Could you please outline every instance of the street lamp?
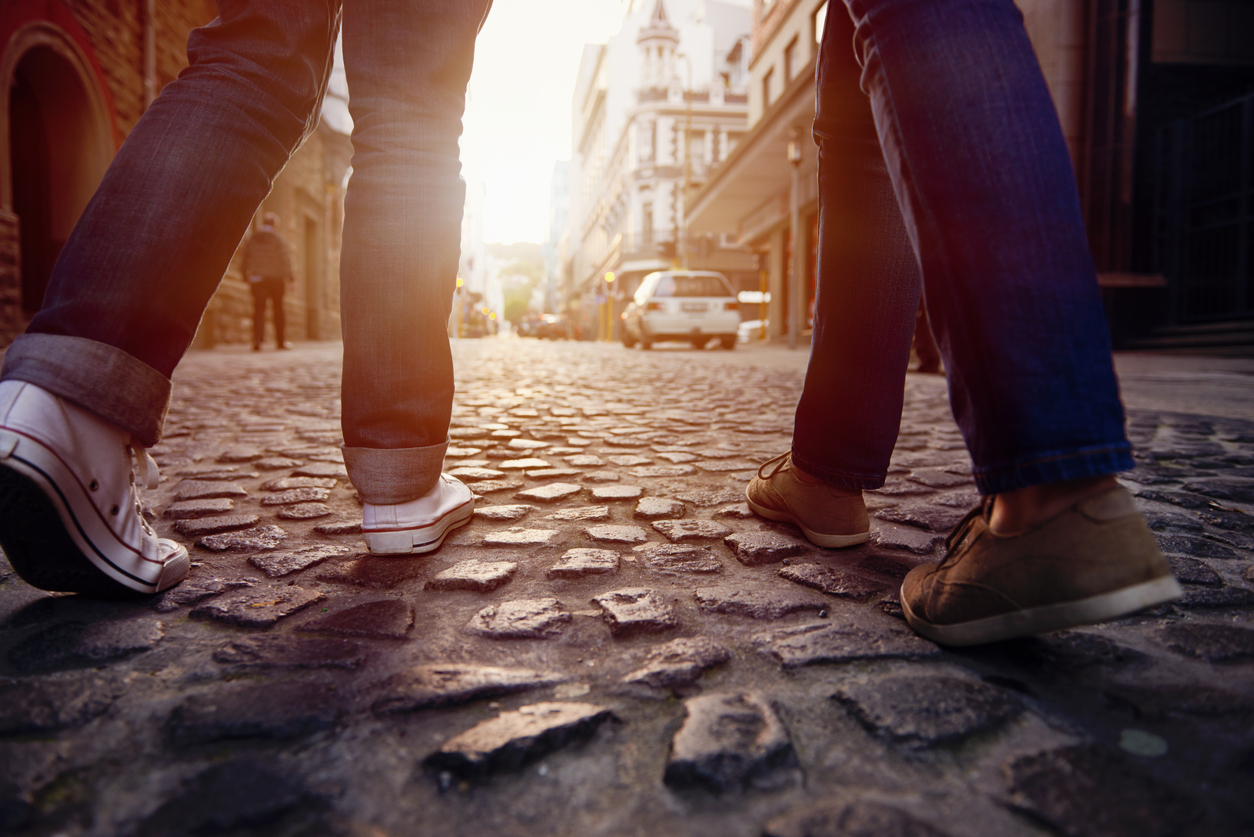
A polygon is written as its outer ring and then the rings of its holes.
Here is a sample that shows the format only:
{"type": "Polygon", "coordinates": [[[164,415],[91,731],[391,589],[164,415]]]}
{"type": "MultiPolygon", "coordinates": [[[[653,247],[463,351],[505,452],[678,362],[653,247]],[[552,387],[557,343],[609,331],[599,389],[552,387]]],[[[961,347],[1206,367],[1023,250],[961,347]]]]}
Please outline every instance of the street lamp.
{"type": "Polygon", "coordinates": [[[604,276],[604,280],[606,284],[605,292],[604,321],[603,333],[605,342],[613,342],[613,298],[611,293],[612,287],[616,277],[614,271],[607,271],[604,276]]]}
{"type": "Polygon", "coordinates": [[[801,272],[803,256],[800,239],[801,232],[800,215],[800,177],[799,170],[802,157],[800,128],[793,126],[791,130],[787,148],[787,158],[791,168],[790,205],[790,232],[791,250],[787,320],[789,333],[789,349],[796,349],[798,345],[799,315],[802,278],[801,272]]]}

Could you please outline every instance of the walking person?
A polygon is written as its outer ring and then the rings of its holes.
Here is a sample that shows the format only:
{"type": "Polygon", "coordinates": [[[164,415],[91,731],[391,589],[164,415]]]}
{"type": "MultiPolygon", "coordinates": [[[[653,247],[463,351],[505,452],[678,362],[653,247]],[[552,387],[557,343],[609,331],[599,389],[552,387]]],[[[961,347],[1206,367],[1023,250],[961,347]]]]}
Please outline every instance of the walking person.
{"type": "Polygon", "coordinates": [[[253,351],[260,351],[265,336],[266,305],[269,300],[273,316],[276,348],[281,350],[291,348],[285,339],[285,323],[284,296],[286,288],[295,281],[291,263],[290,251],[286,242],[278,231],[279,217],[276,213],[266,212],[261,229],[252,235],[245,244],[244,253],[243,272],[253,298],[253,351]]]}
{"type": "Polygon", "coordinates": [[[764,517],[796,523],[812,542],[833,548],[867,541],[870,524],[861,492],[884,485],[901,418],[904,378],[921,293],[944,360],[952,408],[971,455],[976,485],[985,498],[950,535],[942,563],[914,568],[902,582],[901,601],[908,622],[917,632],[942,644],[975,644],[1108,619],[1176,598],[1181,591],[1131,495],[1113,477],[1133,466],[1095,271],[1087,244],[1072,167],[1050,96],[1013,0],[846,0],[849,16],[829,13],[820,51],[815,127],[819,166],[818,304],[813,347],[790,451],[766,463],[745,490],[752,509],[764,517]],[[901,218],[915,257],[907,265],[895,244],[901,218]],[[858,106],[856,82],[870,97],[858,106]],[[886,170],[896,201],[882,186],[886,170]],[[847,56],[852,41],[858,66],[847,56]]]}
{"type": "MultiPolygon", "coordinates": [[[[7,352],[0,376],[0,545],[17,573],[37,588],[98,594],[153,593],[177,584],[189,572],[187,549],[155,534],[143,516],[137,490],[155,476],[155,466],[143,451],[160,439],[171,392],[170,378],[249,223],[287,160],[316,126],[341,22],[341,0],[219,0],[219,17],[189,36],[187,70],[163,89],[122,145],[58,258],[41,311],[7,352]]],[[[345,467],[363,502],[363,536],[373,553],[422,553],[438,548],[449,531],[471,519],[474,497],[465,485],[441,473],[453,396],[452,362],[446,327],[455,285],[464,194],[458,144],[475,39],[491,0],[378,0],[347,5],[343,12],[343,50],[353,117],[354,172],[346,193],[341,273],[344,356],[342,415],[345,467]]]]}

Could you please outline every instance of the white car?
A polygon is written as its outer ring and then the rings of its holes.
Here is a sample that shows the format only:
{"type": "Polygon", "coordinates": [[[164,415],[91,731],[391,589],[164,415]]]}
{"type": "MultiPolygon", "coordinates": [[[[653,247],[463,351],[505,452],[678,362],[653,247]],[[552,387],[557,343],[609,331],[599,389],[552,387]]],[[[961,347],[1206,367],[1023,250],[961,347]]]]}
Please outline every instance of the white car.
{"type": "Polygon", "coordinates": [[[736,345],[740,320],[739,302],[728,281],[722,274],[710,271],[669,270],[652,273],[644,277],[638,290],[622,315],[622,343],[629,348],[639,344],[642,349],[650,349],[653,343],[668,340],[689,342],[697,349],[703,348],[713,338],[717,338],[724,349],[732,349],[736,345]]]}

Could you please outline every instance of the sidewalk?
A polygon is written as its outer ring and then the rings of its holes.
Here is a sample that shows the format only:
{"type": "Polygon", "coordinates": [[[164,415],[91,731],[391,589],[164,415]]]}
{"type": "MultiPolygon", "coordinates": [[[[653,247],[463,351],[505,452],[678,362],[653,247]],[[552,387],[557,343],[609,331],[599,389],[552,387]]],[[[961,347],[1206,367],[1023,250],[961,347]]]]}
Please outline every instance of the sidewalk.
{"type": "Polygon", "coordinates": [[[806,355],[770,345],[706,351],[500,338],[454,341],[458,388],[447,465],[480,495],[476,519],[430,557],[396,559],[363,555],[359,507],[338,454],[338,344],[306,344],[281,354],[228,347],[190,354],[177,373],[167,438],[154,450],[164,481],[148,498],[159,531],[194,546],[191,578],[153,601],[94,602],[32,590],[0,563],[0,833],[20,835],[529,835],[708,835],[715,837],[822,835],[1237,835],[1254,833],[1254,361],[1122,354],[1117,360],[1140,464],[1128,477],[1188,593],[1180,602],[1104,625],[974,649],[944,650],[912,634],[901,619],[896,587],[912,565],[940,560],[944,534],[977,499],[940,377],[909,375],[901,436],[888,485],[868,496],[876,527],[871,544],[841,551],[812,548],[793,528],[752,517],[741,494],[757,463],[787,448],[806,355]]]}

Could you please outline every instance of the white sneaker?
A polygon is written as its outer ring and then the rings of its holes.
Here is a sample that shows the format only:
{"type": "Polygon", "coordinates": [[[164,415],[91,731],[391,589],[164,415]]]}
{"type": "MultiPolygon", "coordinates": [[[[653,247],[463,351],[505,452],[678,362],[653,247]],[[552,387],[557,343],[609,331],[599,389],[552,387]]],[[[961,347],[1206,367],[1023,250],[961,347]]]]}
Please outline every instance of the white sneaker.
{"type": "Polygon", "coordinates": [[[473,515],[474,498],[469,488],[452,476],[442,475],[431,492],[415,500],[395,505],[363,504],[363,519],[362,532],[370,552],[376,554],[421,554],[434,551],[439,548],[449,531],[467,523],[473,515]]]}
{"type": "Polygon", "coordinates": [[[190,560],[186,549],[173,541],[159,538],[143,517],[136,482],[137,473],[150,489],[157,484],[156,464],[128,434],[91,413],[35,385],[17,380],[0,381],[0,544],[14,570],[31,585],[46,590],[104,595],[160,592],[180,582],[188,573],[190,560]]]}

